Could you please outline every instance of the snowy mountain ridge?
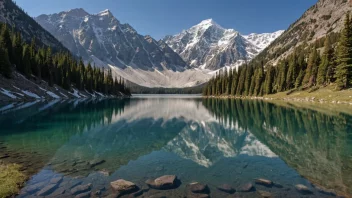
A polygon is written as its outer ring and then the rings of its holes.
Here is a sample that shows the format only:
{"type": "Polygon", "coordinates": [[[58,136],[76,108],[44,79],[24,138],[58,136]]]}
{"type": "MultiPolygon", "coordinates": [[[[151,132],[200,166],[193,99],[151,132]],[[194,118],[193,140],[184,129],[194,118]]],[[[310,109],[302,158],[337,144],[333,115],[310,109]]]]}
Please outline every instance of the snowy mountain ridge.
{"type": "Polygon", "coordinates": [[[37,16],[35,20],[48,31],[76,56],[82,57],[84,61],[93,63],[104,68],[111,68],[114,75],[121,76],[131,82],[148,87],[190,87],[199,85],[206,82],[220,69],[237,67],[245,61],[253,58],[279,34],[254,34],[247,37],[243,36],[236,30],[223,28],[212,19],[208,19],[203,21],[197,25],[174,36],[169,36],[162,40],[157,41],[148,35],[144,36],[139,34],[133,27],[128,24],[123,24],[113,16],[113,14],[107,9],[95,14],[91,14],[80,8],[54,14],[37,16]]]}
{"type": "Polygon", "coordinates": [[[254,33],[249,35],[242,35],[237,31],[233,29],[226,29],[219,25],[212,19],[207,19],[187,30],[184,30],[180,33],[174,36],[167,36],[162,40],[166,43],[176,52],[193,68],[207,69],[212,71],[220,69],[224,67],[237,67],[247,60],[251,60],[283,33],[285,31],[279,31],[272,33],[268,33],[258,34],[254,33]]]}

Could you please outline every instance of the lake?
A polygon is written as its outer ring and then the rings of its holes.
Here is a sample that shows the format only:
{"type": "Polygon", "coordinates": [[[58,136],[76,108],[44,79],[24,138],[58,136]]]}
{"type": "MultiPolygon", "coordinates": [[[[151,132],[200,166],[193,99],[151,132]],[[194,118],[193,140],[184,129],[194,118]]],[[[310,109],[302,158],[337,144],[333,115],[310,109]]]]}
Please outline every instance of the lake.
{"type": "Polygon", "coordinates": [[[190,184],[196,182],[207,185],[210,197],[265,197],[264,191],[274,197],[321,197],[352,196],[352,112],[350,107],[302,103],[296,104],[292,103],[248,100],[222,99],[205,99],[198,96],[186,95],[138,95],[128,99],[84,100],[37,102],[0,105],[0,154],[5,162],[18,163],[27,174],[31,175],[18,197],[76,197],[104,197],[116,195],[109,183],[121,179],[135,183],[144,193],[139,197],[203,197],[198,194],[191,193],[190,184]],[[178,185],[171,189],[165,190],[149,189],[144,182],[149,179],[154,179],[164,175],[177,175],[178,185]],[[225,183],[238,191],[232,194],[221,191],[217,188],[225,183]],[[270,185],[255,184],[256,177],[273,181],[270,185]],[[253,184],[253,188],[248,192],[240,192],[247,183],[253,184]],[[297,184],[305,185],[310,192],[303,192],[296,189],[297,184]],[[71,191],[81,186],[81,192],[77,193],[71,191]]]}

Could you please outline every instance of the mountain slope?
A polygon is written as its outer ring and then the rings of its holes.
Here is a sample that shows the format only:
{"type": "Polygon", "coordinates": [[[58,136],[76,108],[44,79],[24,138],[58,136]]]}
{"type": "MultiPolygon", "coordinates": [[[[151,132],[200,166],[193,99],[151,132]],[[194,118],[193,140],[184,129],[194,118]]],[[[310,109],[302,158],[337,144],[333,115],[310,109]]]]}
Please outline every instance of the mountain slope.
{"type": "Polygon", "coordinates": [[[129,66],[146,71],[170,69],[176,71],[182,70],[186,67],[186,63],[166,45],[153,39],[151,36],[142,36],[128,24],[122,24],[115,18],[109,10],[105,10],[97,14],[90,14],[82,9],[73,9],[68,11],[50,15],[41,15],[34,19],[50,32],[68,48],[71,52],[88,60],[94,61],[94,57],[106,63],[113,65],[123,69],[129,66]]]}
{"type": "Polygon", "coordinates": [[[343,22],[345,14],[351,10],[351,2],[346,0],[320,0],[310,8],[294,23],[279,37],[254,60],[259,61],[263,61],[272,64],[276,65],[279,59],[286,57],[293,52],[294,48],[306,42],[311,43],[324,36],[330,33],[336,33],[340,32],[343,26],[343,22]]]}
{"type": "Polygon", "coordinates": [[[47,31],[43,28],[33,19],[29,16],[11,0],[0,0],[0,21],[14,27],[16,31],[21,32],[23,37],[26,41],[30,41],[32,38],[36,37],[38,42],[40,42],[40,46],[44,45],[49,46],[58,51],[67,51],[67,49],[53,36],[47,31]]]}
{"type": "Polygon", "coordinates": [[[189,64],[194,68],[199,68],[203,69],[216,70],[226,66],[237,66],[241,64],[246,60],[249,60],[253,58],[279,36],[284,32],[282,31],[278,31],[273,33],[255,34],[251,34],[247,36],[243,36],[238,32],[232,29],[226,29],[217,24],[213,19],[203,20],[200,24],[194,26],[187,30],[182,31],[181,33],[174,36],[166,36],[163,40],[189,64]]]}

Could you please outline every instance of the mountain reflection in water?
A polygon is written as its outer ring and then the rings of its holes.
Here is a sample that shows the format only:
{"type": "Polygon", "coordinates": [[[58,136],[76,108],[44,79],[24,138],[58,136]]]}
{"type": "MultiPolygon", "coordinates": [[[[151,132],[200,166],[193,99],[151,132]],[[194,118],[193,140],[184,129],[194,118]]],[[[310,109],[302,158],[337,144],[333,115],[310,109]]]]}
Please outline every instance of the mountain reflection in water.
{"type": "Polygon", "coordinates": [[[211,197],[223,197],[221,193],[216,191],[216,186],[227,183],[235,187],[259,177],[267,178],[284,186],[284,189],[262,189],[279,196],[300,196],[293,186],[300,183],[311,187],[316,197],[328,196],[318,192],[319,189],[332,190],[341,195],[352,195],[352,140],[351,133],[352,116],[344,113],[332,113],[288,105],[278,105],[262,101],[205,99],[192,97],[159,96],[149,97],[141,96],[136,98],[119,100],[65,101],[1,106],[0,124],[4,127],[0,134],[0,144],[7,149],[3,150],[11,156],[4,161],[21,163],[27,172],[34,175],[27,183],[20,195],[24,197],[37,194],[27,189],[59,175],[65,176],[62,183],[69,183],[78,178],[81,183],[92,183],[92,192],[103,187],[106,196],[110,191],[109,182],[121,178],[132,181],[138,185],[143,186],[146,179],[168,174],[176,174],[182,182],[180,188],[168,193],[173,197],[183,196],[187,184],[195,181],[208,184],[211,189],[211,197]],[[310,186],[311,181],[315,186],[310,186]]]}

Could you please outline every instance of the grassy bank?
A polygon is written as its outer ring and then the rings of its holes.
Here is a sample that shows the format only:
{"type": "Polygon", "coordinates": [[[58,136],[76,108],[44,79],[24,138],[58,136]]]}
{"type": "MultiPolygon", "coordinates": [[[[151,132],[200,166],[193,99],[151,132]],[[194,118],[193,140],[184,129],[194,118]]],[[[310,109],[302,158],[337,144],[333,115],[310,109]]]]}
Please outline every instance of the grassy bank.
{"type": "Polygon", "coordinates": [[[0,161],[0,198],[10,197],[18,193],[20,189],[20,188],[24,183],[26,179],[26,177],[20,170],[20,166],[15,164],[5,164],[0,161]]]}
{"type": "Polygon", "coordinates": [[[293,90],[285,92],[281,92],[276,94],[263,96],[266,99],[284,100],[299,101],[311,101],[325,103],[349,104],[352,104],[352,89],[344,90],[340,91],[336,91],[333,86],[328,86],[326,87],[320,88],[316,90],[313,89],[301,91],[297,90],[293,90]]]}

